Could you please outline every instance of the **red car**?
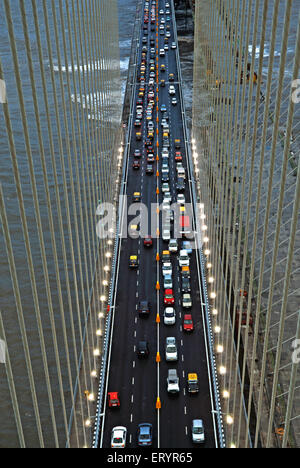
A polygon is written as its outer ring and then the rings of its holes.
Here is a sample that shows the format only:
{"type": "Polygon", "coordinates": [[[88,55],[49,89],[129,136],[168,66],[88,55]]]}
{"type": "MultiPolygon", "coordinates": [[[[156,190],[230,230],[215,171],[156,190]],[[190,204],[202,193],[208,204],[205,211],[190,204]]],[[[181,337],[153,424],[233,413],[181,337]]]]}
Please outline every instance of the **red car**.
{"type": "Polygon", "coordinates": [[[108,404],[109,408],[116,407],[120,407],[120,402],[118,394],[118,392],[109,392],[108,395],[108,404]]]}
{"type": "Polygon", "coordinates": [[[147,235],[144,239],[144,246],[147,247],[152,247],[153,243],[152,237],[149,235],[147,235]]]}
{"type": "Polygon", "coordinates": [[[134,160],[132,165],[133,169],[138,170],[140,167],[140,162],[138,160],[134,160]]]}
{"type": "Polygon", "coordinates": [[[175,161],[177,162],[181,162],[183,158],[182,157],[181,152],[176,152],[175,155],[175,161]]]}
{"type": "Polygon", "coordinates": [[[183,330],[187,332],[192,332],[194,329],[193,321],[192,316],[191,314],[185,314],[183,320],[183,330]]]}
{"type": "Polygon", "coordinates": [[[164,295],[164,304],[167,305],[173,305],[175,301],[172,289],[166,289],[164,295]]]}

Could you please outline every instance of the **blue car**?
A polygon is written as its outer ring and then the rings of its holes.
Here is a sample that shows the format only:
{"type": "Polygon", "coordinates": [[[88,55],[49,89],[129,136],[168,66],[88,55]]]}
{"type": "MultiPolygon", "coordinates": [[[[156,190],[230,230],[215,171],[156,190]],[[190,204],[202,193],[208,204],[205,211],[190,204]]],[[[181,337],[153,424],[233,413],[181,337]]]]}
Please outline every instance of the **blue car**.
{"type": "Polygon", "coordinates": [[[151,446],[152,444],[152,424],[148,423],[143,423],[138,425],[138,445],[141,446],[151,446]]]}
{"type": "Polygon", "coordinates": [[[193,252],[191,244],[189,241],[183,241],[182,246],[182,250],[186,250],[188,254],[192,254],[192,250],[193,252]]]}

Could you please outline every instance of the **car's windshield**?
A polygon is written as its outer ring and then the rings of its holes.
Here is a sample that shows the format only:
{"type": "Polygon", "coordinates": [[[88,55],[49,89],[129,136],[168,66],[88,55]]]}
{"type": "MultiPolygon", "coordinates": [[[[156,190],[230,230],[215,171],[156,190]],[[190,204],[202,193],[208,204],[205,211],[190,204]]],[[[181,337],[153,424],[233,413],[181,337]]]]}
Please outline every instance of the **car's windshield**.
{"type": "Polygon", "coordinates": [[[173,345],[169,345],[167,349],[169,351],[167,352],[174,353],[177,351],[177,350],[175,346],[173,345]]]}
{"type": "Polygon", "coordinates": [[[204,430],[203,432],[203,428],[199,427],[195,427],[193,431],[194,434],[203,434],[204,430]]]}

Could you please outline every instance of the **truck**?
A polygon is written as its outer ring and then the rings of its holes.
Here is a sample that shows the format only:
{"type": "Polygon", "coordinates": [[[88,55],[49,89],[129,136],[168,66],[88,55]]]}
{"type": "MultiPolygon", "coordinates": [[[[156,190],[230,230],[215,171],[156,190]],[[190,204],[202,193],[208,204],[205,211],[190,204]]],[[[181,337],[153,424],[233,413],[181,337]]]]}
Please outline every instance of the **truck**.
{"type": "Polygon", "coordinates": [[[191,234],[191,226],[190,217],[187,215],[180,216],[180,217],[179,221],[180,233],[183,237],[187,236],[191,234]]]}

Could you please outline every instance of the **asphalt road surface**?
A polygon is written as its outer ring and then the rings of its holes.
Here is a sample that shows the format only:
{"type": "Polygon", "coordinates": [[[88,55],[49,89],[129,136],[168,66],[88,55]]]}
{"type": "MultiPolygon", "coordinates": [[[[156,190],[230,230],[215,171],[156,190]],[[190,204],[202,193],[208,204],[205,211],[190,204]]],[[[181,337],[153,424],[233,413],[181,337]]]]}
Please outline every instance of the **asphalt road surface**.
{"type": "MultiPolygon", "coordinates": [[[[176,324],[170,327],[163,324],[163,286],[161,270],[162,261],[156,262],[156,253],[168,248],[168,244],[160,239],[153,239],[153,248],[147,249],[143,246],[143,238],[133,239],[129,237],[122,240],[114,317],[113,335],[108,378],[108,392],[119,391],[121,407],[114,409],[105,408],[103,429],[102,447],[109,448],[112,428],[121,425],[127,427],[127,436],[126,447],[133,448],[137,447],[137,432],[138,424],[145,422],[153,424],[153,447],[168,448],[211,448],[217,446],[217,438],[213,421],[212,406],[203,322],[199,276],[195,251],[191,256],[191,288],[193,303],[191,311],[195,329],[191,334],[186,334],[182,328],[183,311],[181,306],[180,275],[177,254],[172,254],[173,278],[173,286],[175,298],[176,324]],[[200,446],[192,443],[191,430],[192,420],[201,418],[204,422],[206,442],[200,446]],[[180,392],[178,396],[170,396],[167,392],[167,373],[169,368],[176,368],[180,379],[180,392]],[[169,336],[176,337],[178,349],[178,363],[167,363],[165,359],[165,339],[169,336]],[[187,375],[191,372],[198,373],[200,393],[192,395],[187,392],[187,375]],[[137,303],[143,299],[151,302],[151,312],[149,318],[139,318],[137,311],[137,303]],[[137,343],[142,340],[148,340],[150,351],[149,359],[138,359],[136,352],[137,343]],[[136,271],[129,269],[129,258],[132,254],[139,257],[139,267],[136,271]],[[158,271],[161,290],[157,293],[156,287],[158,271]],[[156,406],[158,394],[161,402],[161,409],[157,411],[156,406]],[[156,353],[160,350],[161,362],[156,364],[156,353]],[[158,311],[161,319],[160,324],[155,323],[158,311]]],[[[157,106],[166,105],[170,128],[170,185],[173,202],[177,199],[176,182],[176,171],[174,139],[178,137],[181,141],[181,151],[183,155],[183,166],[187,167],[185,151],[176,57],[176,50],[170,48],[174,40],[172,4],[169,0],[171,15],[157,15],[160,23],[162,17],[170,27],[169,49],[164,57],[159,57],[159,68],[163,62],[166,68],[165,72],[159,72],[159,82],[162,78],[167,82],[165,87],[159,86],[159,102],[155,104],[153,120],[159,129],[159,143],[158,154],[161,154],[162,128],[160,123],[156,124],[157,106]],[[177,105],[172,105],[169,93],[168,73],[173,73],[175,77],[174,83],[176,91],[177,105]],[[165,18],[171,17],[170,22],[165,18]]],[[[146,136],[146,120],[144,111],[142,125],[143,136],[140,142],[136,141],[134,128],[132,134],[127,179],[128,206],[134,192],[141,192],[142,202],[148,207],[157,202],[157,196],[161,204],[163,194],[156,195],[157,182],[161,188],[161,180],[156,174],[157,165],[160,170],[161,160],[154,164],[154,175],[145,175],[146,153],[144,144],[146,136]],[[139,170],[132,169],[133,153],[136,148],[142,150],[141,166],[139,170]]],[[[149,76],[150,38],[156,38],[156,31],[152,31],[149,17],[147,41],[148,50],[144,107],[146,107],[149,76]]],[[[141,24],[141,36],[139,48],[139,61],[141,60],[144,17],[141,24]]],[[[158,34],[158,50],[164,47],[164,35],[158,34]]],[[[186,202],[190,202],[188,172],[185,194],[186,202]]],[[[159,0],[159,9],[166,11],[165,0],[159,0]]],[[[131,221],[135,216],[129,216],[127,220],[131,221]]],[[[156,155],[156,133],[154,143],[156,155]]],[[[162,115],[159,109],[158,114],[160,120],[162,115]]],[[[136,85],[138,95],[139,81],[136,85]]]]}

